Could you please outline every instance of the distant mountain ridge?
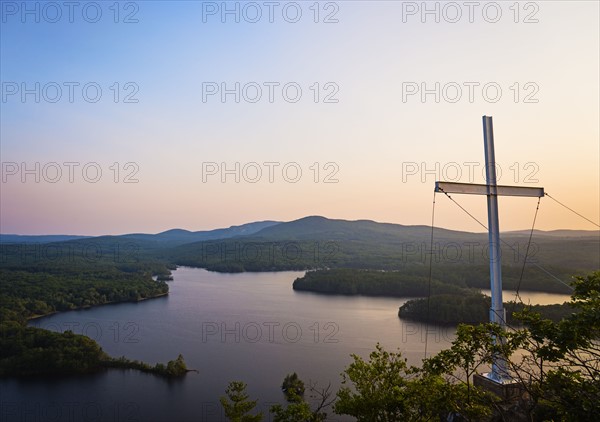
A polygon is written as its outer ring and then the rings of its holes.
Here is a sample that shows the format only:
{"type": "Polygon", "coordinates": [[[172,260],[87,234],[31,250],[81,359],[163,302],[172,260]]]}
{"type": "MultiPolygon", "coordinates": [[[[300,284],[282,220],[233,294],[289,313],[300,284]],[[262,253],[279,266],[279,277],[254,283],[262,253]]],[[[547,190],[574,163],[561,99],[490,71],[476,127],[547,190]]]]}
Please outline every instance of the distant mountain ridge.
{"type": "Polygon", "coordinates": [[[90,238],[93,236],[73,235],[28,235],[6,234],[0,234],[0,244],[28,243],[46,243],[59,242],[83,239],[90,238]]]}
{"type": "MultiPolygon", "coordinates": [[[[600,236],[600,231],[588,230],[581,230],[561,229],[546,231],[536,229],[533,232],[533,236],[565,237],[577,238],[582,237],[596,237],[600,236]]],[[[503,232],[503,234],[517,236],[521,235],[528,236],[530,235],[530,230],[518,230],[516,231],[511,231],[503,232]]]]}
{"type": "Polygon", "coordinates": [[[130,239],[164,244],[166,246],[176,246],[182,244],[202,241],[222,239],[239,236],[251,235],[263,229],[280,223],[280,222],[267,220],[265,221],[253,222],[236,226],[205,231],[196,231],[194,232],[182,229],[172,229],[155,234],[137,233],[118,235],[84,236],[80,235],[28,235],[0,234],[0,244],[29,243],[48,243],[74,241],[89,239],[130,239]]]}
{"type": "MultiPolygon", "coordinates": [[[[408,226],[364,220],[352,221],[326,218],[319,216],[309,216],[300,219],[267,227],[251,235],[238,236],[212,241],[200,241],[178,245],[169,251],[169,258],[178,265],[202,267],[210,270],[227,272],[297,270],[320,268],[357,268],[383,270],[398,270],[412,264],[424,269],[430,254],[431,226],[408,226]]],[[[502,237],[503,265],[514,267],[518,279],[524,254],[528,249],[529,268],[535,268],[535,263],[539,262],[553,268],[553,272],[564,275],[564,281],[580,270],[595,270],[600,268],[600,232],[565,231],[536,231],[529,245],[529,231],[504,232],[502,237]]],[[[457,231],[433,227],[435,261],[452,267],[451,273],[473,276],[475,266],[481,267],[479,277],[485,277],[489,269],[488,244],[488,234],[457,231]],[[458,271],[461,265],[464,271],[458,271]]]]}
{"type": "MultiPolygon", "coordinates": [[[[331,219],[320,216],[309,216],[303,218],[264,229],[258,232],[253,236],[265,239],[280,239],[301,240],[317,238],[335,240],[361,240],[361,241],[378,239],[383,240],[397,239],[399,235],[405,240],[421,240],[425,234],[429,238],[431,226],[419,225],[404,225],[392,223],[382,223],[371,220],[353,220],[331,219]]],[[[481,237],[483,233],[472,233],[439,228],[435,228],[436,236],[441,239],[450,240],[457,237],[481,237]]]]}
{"type": "MultiPolygon", "coordinates": [[[[130,239],[164,244],[168,246],[175,246],[198,242],[248,236],[264,239],[280,239],[299,240],[315,238],[341,240],[364,240],[377,238],[390,240],[399,236],[406,240],[421,240],[430,234],[431,227],[423,225],[404,225],[393,223],[382,223],[369,220],[353,220],[331,219],[321,216],[308,216],[293,221],[283,222],[268,220],[248,223],[236,226],[203,231],[191,231],[183,229],[172,229],[155,234],[138,233],[110,236],[112,238],[130,239]]],[[[96,238],[103,238],[108,236],[56,235],[32,235],[0,234],[0,243],[47,243],[96,238]]],[[[534,237],[583,238],[600,238],[600,231],[558,229],[549,231],[534,230],[534,237]]],[[[468,238],[478,239],[488,234],[452,230],[436,227],[434,231],[436,239],[449,241],[457,239],[464,240],[468,238]]],[[[502,231],[503,235],[513,237],[529,236],[530,230],[502,231]]]]}
{"type": "Polygon", "coordinates": [[[223,228],[206,231],[198,231],[194,232],[182,229],[172,229],[156,234],[148,234],[138,233],[123,235],[118,237],[140,240],[149,240],[163,242],[167,243],[173,246],[176,245],[201,241],[216,240],[240,236],[252,235],[266,228],[276,225],[281,224],[281,222],[267,220],[265,221],[253,222],[237,226],[231,226],[228,228],[223,228]]]}

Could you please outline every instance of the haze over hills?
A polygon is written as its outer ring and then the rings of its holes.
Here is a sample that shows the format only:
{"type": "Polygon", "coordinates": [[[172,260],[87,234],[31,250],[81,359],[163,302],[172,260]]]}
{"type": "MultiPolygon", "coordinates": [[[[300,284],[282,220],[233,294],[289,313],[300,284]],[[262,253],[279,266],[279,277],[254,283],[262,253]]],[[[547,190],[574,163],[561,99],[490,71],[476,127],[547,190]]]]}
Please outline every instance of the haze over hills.
{"type": "Polygon", "coordinates": [[[85,239],[90,238],[93,236],[73,235],[28,235],[6,234],[0,234],[0,244],[29,243],[47,243],[67,241],[79,239],[85,239]]]}
{"type": "MultiPolygon", "coordinates": [[[[421,240],[425,238],[429,239],[431,232],[431,227],[422,225],[407,226],[399,224],[387,223],[381,223],[370,220],[357,220],[353,221],[337,219],[330,219],[320,216],[309,216],[300,219],[270,227],[257,232],[254,236],[266,239],[284,238],[292,240],[322,239],[356,241],[380,240],[380,241],[401,239],[405,241],[421,240]]],[[[457,231],[439,228],[435,228],[437,239],[452,240],[470,238],[477,239],[484,234],[457,231]]]]}
{"type": "Polygon", "coordinates": [[[169,243],[171,246],[200,241],[221,239],[240,236],[252,235],[266,228],[279,224],[278,221],[268,221],[253,222],[237,226],[231,226],[228,228],[223,228],[206,231],[191,231],[180,229],[172,229],[156,234],[147,234],[139,233],[120,236],[131,239],[136,239],[157,241],[169,243]]]}
{"type": "MultiPolygon", "coordinates": [[[[586,230],[578,230],[562,229],[546,231],[534,229],[533,236],[544,236],[553,237],[574,238],[589,237],[596,238],[600,236],[600,231],[586,230]]],[[[503,232],[503,234],[513,236],[530,236],[530,230],[518,230],[516,231],[511,231],[503,232]]]]}
{"type": "MultiPolygon", "coordinates": [[[[423,225],[406,225],[376,222],[371,220],[353,220],[331,219],[321,216],[308,216],[288,222],[283,222],[267,220],[205,231],[192,231],[176,228],[155,234],[143,233],[134,233],[121,235],[99,236],[71,235],[34,235],[0,234],[0,243],[46,243],[76,240],[109,238],[113,239],[120,238],[164,243],[170,246],[176,246],[190,243],[239,237],[252,236],[266,239],[283,238],[294,240],[315,239],[313,238],[341,240],[397,239],[400,235],[404,241],[429,239],[432,227],[423,225]]],[[[546,231],[536,229],[533,233],[534,238],[543,237],[566,238],[600,238],[600,230],[574,230],[562,229],[546,231]]],[[[435,227],[434,233],[437,240],[451,241],[455,240],[480,239],[488,233],[479,233],[459,231],[435,227]]],[[[504,237],[521,237],[530,235],[530,230],[502,231],[504,237]]]]}
{"type": "Polygon", "coordinates": [[[274,221],[258,221],[236,226],[205,231],[190,231],[182,229],[171,229],[157,234],[135,233],[122,235],[108,236],[91,236],[69,235],[28,235],[0,234],[0,243],[46,243],[88,239],[92,238],[96,239],[103,238],[120,238],[151,241],[154,242],[163,242],[167,243],[171,246],[198,241],[220,239],[236,236],[251,235],[263,229],[281,223],[274,221]]]}

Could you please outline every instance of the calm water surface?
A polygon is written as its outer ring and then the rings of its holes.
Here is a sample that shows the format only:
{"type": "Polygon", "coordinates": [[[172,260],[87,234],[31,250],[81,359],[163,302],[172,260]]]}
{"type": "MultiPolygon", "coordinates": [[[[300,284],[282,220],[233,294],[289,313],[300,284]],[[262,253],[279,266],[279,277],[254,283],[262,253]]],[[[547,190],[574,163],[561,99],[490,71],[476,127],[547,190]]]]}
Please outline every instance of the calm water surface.
{"type": "MultiPolygon", "coordinates": [[[[230,380],[243,380],[251,397],[260,399],[258,408],[264,411],[267,421],[269,405],[284,402],[280,387],[285,374],[296,371],[306,383],[310,380],[323,387],[331,382],[334,392],[339,388],[342,370],[351,362],[351,352],[366,357],[378,341],[389,350],[400,349],[412,364],[419,364],[425,352],[425,325],[398,319],[397,308],[409,299],[331,296],[292,291],[292,282],[303,272],[221,274],[199,269],[181,267],[173,273],[169,296],[136,303],[117,304],[58,314],[32,322],[34,326],[60,331],[71,330],[95,339],[112,356],[123,356],[152,363],[165,362],[182,353],[189,368],[197,369],[199,373],[190,373],[182,379],[168,380],[135,371],[110,370],[97,375],[60,379],[0,380],[0,421],[219,421],[224,420],[218,400],[230,380]]],[[[429,326],[428,355],[448,346],[454,335],[454,329],[429,326]]],[[[332,416],[329,420],[345,420],[332,416]]]]}
{"type": "MultiPolygon", "coordinates": [[[[570,300],[570,295],[565,294],[525,291],[520,291],[519,294],[520,299],[523,303],[528,304],[548,305],[553,304],[561,304],[570,300]]],[[[512,301],[519,301],[514,290],[503,290],[503,302],[512,301]]],[[[485,289],[480,291],[487,296],[491,296],[491,290],[485,289]]]]}

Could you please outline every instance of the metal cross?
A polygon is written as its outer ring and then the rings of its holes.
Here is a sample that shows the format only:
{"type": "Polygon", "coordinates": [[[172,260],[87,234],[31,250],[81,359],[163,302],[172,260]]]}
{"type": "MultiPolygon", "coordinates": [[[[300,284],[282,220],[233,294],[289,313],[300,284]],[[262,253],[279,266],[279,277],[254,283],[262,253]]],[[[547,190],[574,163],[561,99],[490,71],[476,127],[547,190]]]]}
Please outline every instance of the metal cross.
{"type": "MultiPolygon", "coordinates": [[[[491,297],[490,321],[497,323],[503,327],[506,325],[506,315],[503,307],[501,269],[501,259],[499,225],[498,206],[497,196],[544,197],[544,189],[539,187],[501,186],[497,185],[492,118],[491,116],[482,116],[483,124],[485,154],[486,184],[473,184],[436,181],[435,192],[463,194],[487,195],[490,271],[491,297]]],[[[483,375],[499,383],[509,382],[511,379],[507,371],[505,360],[500,357],[495,357],[492,367],[492,373],[483,375]]],[[[495,339],[495,341],[502,341],[502,339],[495,339]]]]}

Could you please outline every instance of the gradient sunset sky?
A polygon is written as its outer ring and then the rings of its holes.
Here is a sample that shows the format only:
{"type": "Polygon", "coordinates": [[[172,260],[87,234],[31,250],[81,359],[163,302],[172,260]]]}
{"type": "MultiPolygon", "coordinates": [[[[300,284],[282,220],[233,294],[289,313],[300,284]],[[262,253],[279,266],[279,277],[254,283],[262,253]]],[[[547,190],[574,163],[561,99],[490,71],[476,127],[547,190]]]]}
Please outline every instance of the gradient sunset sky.
{"type": "MultiPolygon", "coordinates": [[[[287,221],[311,215],[354,220],[365,219],[409,225],[430,224],[434,182],[440,179],[484,184],[482,115],[493,115],[497,162],[502,171],[499,183],[544,187],[552,196],[597,222],[600,218],[599,3],[595,1],[499,2],[482,2],[471,12],[463,3],[427,2],[431,14],[422,14],[422,2],[360,1],[278,3],[271,12],[265,2],[228,2],[226,7],[240,12],[238,23],[235,14],[222,15],[223,2],[165,1],[100,2],[100,13],[83,1],[71,12],[63,6],[60,18],[47,2],[29,2],[32,13],[23,15],[22,2],[2,2],[0,69],[2,84],[0,124],[2,170],[0,232],[24,234],[116,234],[136,232],[154,233],[176,227],[192,230],[205,230],[267,219],[287,221]],[[211,163],[240,169],[239,184],[230,173],[223,182],[211,163]],[[213,87],[233,89],[240,83],[240,102],[232,95],[206,95],[213,87]],[[22,163],[31,170],[39,163],[39,183],[31,173],[22,180],[22,163]],[[71,184],[66,163],[77,163],[71,184]],[[103,95],[94,103],[95,87],[100,87],[103,95]],[[255,102],[256,86],[262,87],[262,97],[255,102]],[[89,181],[84,180],[82,169],[87,165],[89,181]],[[103,174],[92,184],[98,166],[103,174]],[[66,83],[74,87],[72,103],[66,83]],[[433,91],[421,98],[422,87],[433,91]],[[271,103],[267,83],[275,92],[271,103]],[[91,83],[86,98],[81,89],[91,83]],[[257,182],[256,164],[263,175],[257,182]],[[22,97],[22,88],[34,91],[22,97]],[[56,101],[58,85],[63,95],[56,101]],[[281,87],[288,84],[287,98],[281,87]]],[[[530,228],[537,198],[500,198],[500,230],[530,228]]],[[[536,227],[540,229],[597,229],[547,198],[542,199],[536,227]]],[[[459,230],[483,230],[445,197],[437,195],[436,226],[459,230]]],[[[454,197],[483,222],[487,221],[485,197],[454,197]]]]}

